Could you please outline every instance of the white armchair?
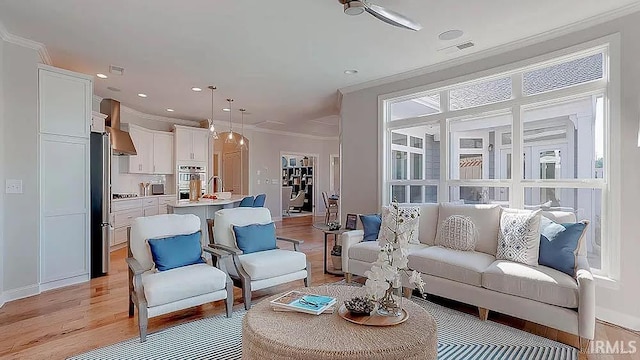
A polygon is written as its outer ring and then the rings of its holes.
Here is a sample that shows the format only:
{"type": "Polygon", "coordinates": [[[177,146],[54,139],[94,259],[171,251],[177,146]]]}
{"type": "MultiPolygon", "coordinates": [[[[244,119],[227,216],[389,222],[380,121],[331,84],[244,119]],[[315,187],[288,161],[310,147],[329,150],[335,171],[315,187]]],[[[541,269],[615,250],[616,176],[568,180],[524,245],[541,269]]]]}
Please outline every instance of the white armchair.
{"type": "Polygon", "coordinates": [[[146,217],[141,217],[134,220],[128,231],[128,242],[129,256],[126,260],[129,267],[129,317],[134,316],[134,306],[138,307],[138,320],[141,342],[146,341],[148,318],[153,317],[215,301],[225,299],[226,313],[227,317],[231,316],[233,301],[233,286],[231,280],[225,271],[223,258],[230,256],[225,252],[207,247],[202,249],[217,258],[220,269],[205,263],[184,266],[164,271],[156,271],[148,240],[151,239],[190,234],[200,231],[200,219],[194,215],[179,215],[169,214],[146,217]]]}
{"type": "Polygon", "coordinates": [[[233,257],[226,257],[221,260],[228,270],[229,274],[235,285],[242,288],[245,309],[251,309],[251,291],[258,290],[302,279],[306,287],[311,285],[311,266],[304,253],[299,250],[299,245],[304,241],[278,237],[277,240],[292,243],[295,251],[278,248],[274,249],[244,254],[237,246],[233,232],[233,226],[244,226],[254,224],[266,224],[272,222],[270,211],[266,208],[233,208],[216,211],[214,219],[208,219],[210,247],[230,253],[233,257]]]}

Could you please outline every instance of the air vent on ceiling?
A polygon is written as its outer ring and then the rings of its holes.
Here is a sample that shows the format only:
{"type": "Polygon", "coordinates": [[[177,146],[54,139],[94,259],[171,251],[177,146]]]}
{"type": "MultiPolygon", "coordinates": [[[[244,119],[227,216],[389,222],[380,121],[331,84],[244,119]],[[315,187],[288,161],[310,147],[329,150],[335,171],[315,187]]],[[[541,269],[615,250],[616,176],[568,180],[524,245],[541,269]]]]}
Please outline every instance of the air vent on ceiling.
{"type": "Polygon", "coordinates": [[[112,87],[111,86],[107,87],[108,90],[116,92],[120,92],[121,90],[118,88],[112,87]]]}
{"type": "Polygon", "coordinates": [[[456,45],[456,46],[459,50],[463,50],[474,46],[475,44],[473,42],[469,41],[462,44],[456,45]]]}
{"type": "Polygon", "coordinates": [[[123,75],[125,69],[122,67],[117,66],[113,65],[110,65],[109,70],[109,72],[115,75],[123,75]]]}
{"type": "Polygon", "coordinates": [[[456,45],[454,45],[438,49],[438,51],[447,54],[453,54],[470,48],[475,46],[474,42],[470,40],[465,40],[465,41],[456,45]]]}

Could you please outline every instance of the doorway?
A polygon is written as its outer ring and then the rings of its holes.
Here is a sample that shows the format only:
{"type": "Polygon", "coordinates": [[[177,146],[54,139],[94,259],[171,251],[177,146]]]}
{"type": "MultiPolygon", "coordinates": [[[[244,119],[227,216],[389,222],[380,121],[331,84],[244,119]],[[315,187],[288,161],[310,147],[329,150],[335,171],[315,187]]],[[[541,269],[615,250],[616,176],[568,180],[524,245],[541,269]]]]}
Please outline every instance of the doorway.
{"type": "Polygon", "coordinates": [[[281,164],[281,184],[281,203],[282,215],[287,217],[308,216],[314,216],[318,205],[323,208],[323,204],[318,204],[318,200],[316,183],[318,164],[318,155],[314,154],[309,154],[285,152],[281,152],[280,160],[281,164]]]}
{"type": "MultiPolygon", "coordinates": [[[[247,195],[249,182],[249,141],[245,136],[244,141],[246,145],[246,149],[242,149],[236,144],[224,142],[228,136],[229,132],[219,133],[219,139],[214,140],[212,162],[212,176],[216,176],[222,180],[222,189],[226,192],[230,192],[234,195],[247,195]]],[[[241,139],[241,134],[233,133],[237,141],[241,139]]],[[[213,193],[213,185],[211,185],[211,190],[213,193]]]]}

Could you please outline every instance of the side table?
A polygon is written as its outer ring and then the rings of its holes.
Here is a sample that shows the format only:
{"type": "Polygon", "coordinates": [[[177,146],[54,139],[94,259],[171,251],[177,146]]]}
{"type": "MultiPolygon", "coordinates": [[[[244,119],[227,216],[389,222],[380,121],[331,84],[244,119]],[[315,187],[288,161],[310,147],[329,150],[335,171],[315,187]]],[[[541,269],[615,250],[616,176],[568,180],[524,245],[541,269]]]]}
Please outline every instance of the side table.
{"type": "Polygon", "coordinates": [[[324,255],[323,266],[325,274],[330,274],[338,276],[343,276],[344,274],[342,271],[330,270],[327,267],[327,255],[329,235],[333,235],[334,239],[334,245],[337,245],[337,237],[347,230],[342,229],[334,230],[330,230],[326,224],[318,223],[314,223],[313,227],[320,230],[324,233],[324,255]]]}

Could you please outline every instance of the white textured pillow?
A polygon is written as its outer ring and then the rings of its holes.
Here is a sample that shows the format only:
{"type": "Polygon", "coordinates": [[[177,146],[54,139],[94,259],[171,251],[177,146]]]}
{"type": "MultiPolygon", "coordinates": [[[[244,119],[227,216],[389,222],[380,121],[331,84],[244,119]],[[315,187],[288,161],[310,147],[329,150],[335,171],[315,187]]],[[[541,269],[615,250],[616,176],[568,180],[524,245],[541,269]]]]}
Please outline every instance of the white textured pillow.
{"type": "Polygon", "coordinates": [[[400,241],[407,241],[408,243],[419,244],[419,225],[420,207],[398,207],[398,218],[402,220],[396,223],[395,215],[396,211],[393,207],[394,205],[382,207],[382,220],[379,239],[382,243],[387,242],[393,242],[394,238],[394,231],[395,229],[400,237],[400,241]]]}
{"type": "Polygon", "coordinates": [[[474,251],[478,236],[478,232],[476,227],[470,217],[459,215],[451,215],[440,224],[438,245],[456,250],[467,251],[474,251]]]}
{"type": "Polygon", "coordinates": [[[537,266],[539,253],[540,239],[540,228],[541,210],[532,211],[526,210],[503,209],[500,220],[500,228],[498,234],[498,242],[496,259],[508,260],[522,263],[533,266],[537,266]]]}

